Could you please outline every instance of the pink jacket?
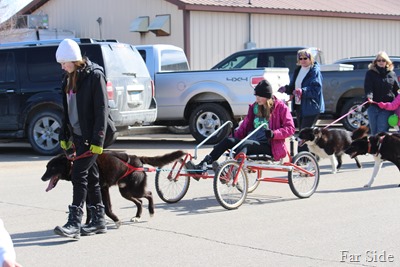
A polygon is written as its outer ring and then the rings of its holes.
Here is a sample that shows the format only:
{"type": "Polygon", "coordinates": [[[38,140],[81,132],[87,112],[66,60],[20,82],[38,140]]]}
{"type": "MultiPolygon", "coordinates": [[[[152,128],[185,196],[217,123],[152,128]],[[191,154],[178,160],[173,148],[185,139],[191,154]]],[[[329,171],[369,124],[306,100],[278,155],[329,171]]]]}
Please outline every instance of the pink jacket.
{"type": "MultiPolygon", "coordinates": [[[[271,141],[271,147],[273,156],[275,160],[279,160],[283,158],[287,155],[287,149],[285,143],[285,139],[291,136],[295,133],[295,128],[293,118],[291,114],[289,109],[285,103],[279,100],[274,97],[274,102],[275,100],[273,111],[270,117],[269,126],[272,131],[273,129],[273,137],[271,141]]],[[[253,123],[255,115],[253,111],[254,103],[249,106],[248,113],[239,127],[235,132],[234,136],[237,138],[242,139],[247,136],[250,132],[254,130],[254,126],[253,123]]]]}
{"type": "MultiPolygon", "coordinates": [[[[395,110],[395,114],[400,118],[400,94],[391,102],[379,102],[378,105],[381,109],[390,110],[395,110]]],[[[399,119],[398,125],[400,126],[400,121],[399,119]]]]}

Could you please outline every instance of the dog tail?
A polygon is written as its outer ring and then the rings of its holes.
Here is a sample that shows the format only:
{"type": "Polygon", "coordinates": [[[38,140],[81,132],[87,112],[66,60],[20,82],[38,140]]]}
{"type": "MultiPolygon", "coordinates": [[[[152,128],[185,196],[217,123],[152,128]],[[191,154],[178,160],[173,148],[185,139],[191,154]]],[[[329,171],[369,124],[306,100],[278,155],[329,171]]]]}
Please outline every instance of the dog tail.
{"type": "Polygon", "coordinates": [[[139,158],[143,164],[147,164],[156,167],[161,167],[178,159],[185,155],[186,153],[180,150],[179,150],[160,156],[151,157],[141,156],[139,158]]]}

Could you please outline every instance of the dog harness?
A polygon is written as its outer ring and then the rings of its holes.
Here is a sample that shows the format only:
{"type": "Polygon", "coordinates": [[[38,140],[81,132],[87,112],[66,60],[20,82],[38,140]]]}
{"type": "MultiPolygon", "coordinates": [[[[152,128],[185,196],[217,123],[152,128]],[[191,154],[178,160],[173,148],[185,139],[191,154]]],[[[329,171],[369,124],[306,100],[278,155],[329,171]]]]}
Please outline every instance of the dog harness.
{"type": "Polygon", "coordinates": [[[136,171],[149,172],[155,172],[156,170],[156,168],[152,167],[135,167],[130,164],[130,159],[128,156],[128,161],[126,162],[121,159],[119,160],[128,168],[124,175],[119,178],[118,181],[124,178],[132,173],[136,171]]]}
{"type": "MultiPolygon", "coordinates": [[[[153,167],[135,167],[130,164],[130,159],[128,156],[128,160],[127,162],[123,160],[118,158],[127,168],[127,169],[124,175],[121,176],[117,181],[118,181],[124,178],[132,173],[136,171],[147,172],[155,172],[157,169],[153,167]]],[[[66,155],[66,158],[73,163],[73,161],[83,158],[92,156],[94,154],[90,151],[86,151],[86,152],[78,156],[73,155],[75,154],[70,155],[66,155]]]]}
{"type": "MultiPolygon", "coordinates": [[[[379,137],[377,144],[377,150],[375,154],[376,158],[379,155],[381,146],[384,138],[385,138],[386,135],[382,135],[384,136],[379,137]]],[[[371,147],[370,137],[367,138],[368,142],[368,148],[367,153],[370,154],[371,154],[371,149],[372,145],[371,147]]]]}

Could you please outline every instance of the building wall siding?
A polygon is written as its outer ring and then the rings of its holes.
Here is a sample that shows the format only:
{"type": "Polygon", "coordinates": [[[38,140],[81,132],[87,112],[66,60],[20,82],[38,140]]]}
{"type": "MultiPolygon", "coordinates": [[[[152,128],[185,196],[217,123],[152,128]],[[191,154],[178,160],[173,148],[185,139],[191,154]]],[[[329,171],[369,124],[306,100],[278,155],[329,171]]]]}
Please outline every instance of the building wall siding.
{"type": "Polygon", "coordinates": [[[243,49],[245,43],[248,35],[248,20],[246,14],[237,14],[234,16],[227,13],[203,12],[191,12],[191,25],[190,30],[191,34],[190,38],[191,48],[191,65],[193,69],[209,69],[220,59],[222,59],[228,55],[233,51],[237,51],[243,49]]]}

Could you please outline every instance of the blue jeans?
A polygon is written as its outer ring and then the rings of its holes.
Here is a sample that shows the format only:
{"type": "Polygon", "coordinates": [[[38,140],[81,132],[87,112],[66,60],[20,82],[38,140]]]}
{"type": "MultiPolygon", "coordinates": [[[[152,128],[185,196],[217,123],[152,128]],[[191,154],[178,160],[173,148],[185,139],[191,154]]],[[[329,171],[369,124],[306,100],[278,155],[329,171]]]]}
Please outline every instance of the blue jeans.
{"type": "Polygon", "coordinates": [[[388,119],[389,116],[393,114],[393,111],[390,111],[379,108],[377,105],[370,105],[367,110],[368,117],[369,123],[369,127],[372,135],[375,135],[381,132],[388,132],[389,128],[388,119]]]}

